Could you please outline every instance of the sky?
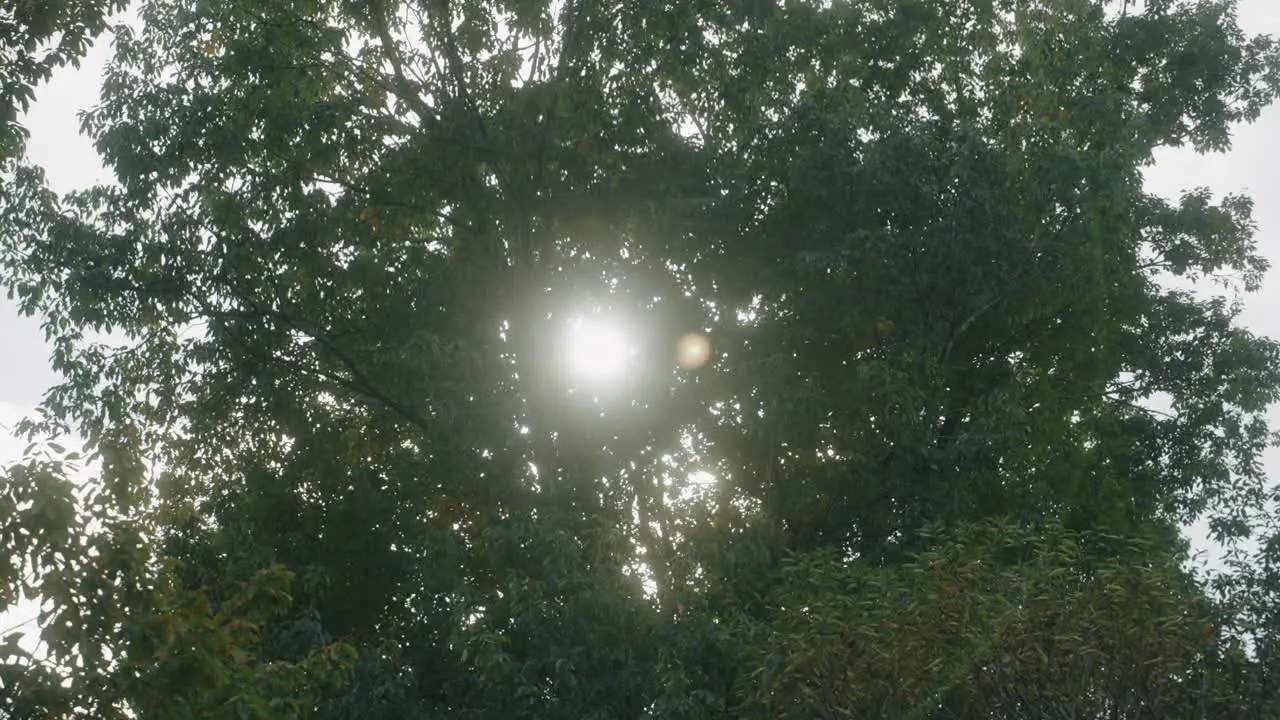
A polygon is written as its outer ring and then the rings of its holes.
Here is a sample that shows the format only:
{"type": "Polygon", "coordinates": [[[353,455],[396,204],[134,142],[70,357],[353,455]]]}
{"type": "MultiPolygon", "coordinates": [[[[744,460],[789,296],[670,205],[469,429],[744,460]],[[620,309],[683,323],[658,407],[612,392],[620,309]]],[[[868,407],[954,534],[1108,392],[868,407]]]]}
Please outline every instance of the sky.
{"type": "MultiPolygon", "coordinates": [[[[1254,198],[1258,248],[1275,268],[1259,292],[1246,297],[1242,323],[1257,334],[1280,338],[1280,104],[1270,108],[1254,125],[1237,128],[1231,153],[1201,157],[1187,148],[1158,152],[1156,165],[1147,172],[1148,189],[1170,199],[1193,187],[1208,186],[1218,195],[1242,192],[1254,198]]],[[[101,167],[90,141],[79,134],[78,112],[96,103],[101,74],[110,53],[109,41],[99,41],[78,69],[65,68],[37,92],[37,100],[22,123],[32,132],[28,147],[29,159],[45,168],[52,189],[61,193],[110,181],[111,175],[101,167]]],[[[58,380],[48,365],[49,350],[37,320],[19,316],[16,304],[0,295],[0,342],[5,350],[0,355],[0,467],[18,459],[24,446],[2,431],[35,407],[45,390],[58,380]]],[[[1241,0],[1238,7],[1241,26],[1249,34],[1265,33],[1280,36],[1280,3],[1276,0],[1241,0]]],[[[1270,451],[1264,464],[1272,478],[1280,478],[1280,450],[1270,451]]],[[[1200,527],[1191,529],[1193,544],[1211,551],[1200,527]]],[[[0,634],[12,624],[13,613],[0,615],[0,634]]],[[[1272,411],[1272,421],[1280,425],[1280,412],[1272,411]]]]}

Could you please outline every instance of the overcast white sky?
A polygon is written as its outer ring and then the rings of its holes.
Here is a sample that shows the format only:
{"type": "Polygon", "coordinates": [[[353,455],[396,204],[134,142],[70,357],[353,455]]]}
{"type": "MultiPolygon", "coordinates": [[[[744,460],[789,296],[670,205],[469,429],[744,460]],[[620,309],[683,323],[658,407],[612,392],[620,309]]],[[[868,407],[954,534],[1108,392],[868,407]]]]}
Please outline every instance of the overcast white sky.
{"type": "MultiPolygon", "coordinates": [[[[1255,125],[1239,128],[1230,154],[1201,157],[1189,151],[1170,151],[1159,154],[1157,165],[1148,174],[1148,188],[1170,198],[1191,187],[1208,186],[1219,194],[1243,192],[1254,198],[1260,248],[1276,268],[1260,293],[1248,297],[1243,322],[1257,333],[1280,338],[1280,106],[1272,106],[1255,125]]],[[[66,68],[38,92],[38,101],[23,122],[30,130],[29,157],[44,167],[54,190],[64,192],[111,180],[98,161],[90,142],[79,134],[77,112],[96,103],[101,73],[109,54],[109,42],[99,42],[78,70],[66,68]]],[[[32,409],[56,378],[47,365],[48,351],[36,320],[19,317],[15,305],[0,296],[0,339],[5,349],[0,355],[0,425],[7,427],[32,409]]],[[[1280,35],[1280,0],[1241,0],[1240,21],[1246,32],[1280,35]]],[[[22,446],[0,431],[0,466],[17,459],[22,446]]],[[[1265,463],[1273,478],[1280,475],[1280,453],[1272,452],[1265,463]]],[[[10,624],[0,615],[0,632],[10,624]]],[[[1280,413],[1273,413],[1273,420],[1280,421],[1280,413]]]]}

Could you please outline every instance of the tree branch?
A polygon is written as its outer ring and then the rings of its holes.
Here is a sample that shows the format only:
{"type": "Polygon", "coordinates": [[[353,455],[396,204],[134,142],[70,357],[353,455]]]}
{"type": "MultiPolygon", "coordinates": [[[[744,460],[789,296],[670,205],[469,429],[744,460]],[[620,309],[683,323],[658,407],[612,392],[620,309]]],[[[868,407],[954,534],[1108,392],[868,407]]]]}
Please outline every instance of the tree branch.
{"type": "Polygon", "coordinates": [[[424,126],[434,129],[439,127],[439,116],[423,99],[419,88],[415,88],[405,73],[403,60],[397,51],[395,41],[391,36],[388,14],[385,4],[382,0],[373,0],[369,11],[375,32],[392,67],[396,86],[396,95],[412,108],[419,117],[424,126]]]}
{"type": "Polygon", "coordinates": [[[358,362],[336,343],[322,333],[306,327],[301,322],[284,312],[263,306],[247,297],[237,295],[236,299],[250,308],[250,313],[239,313],[214,308],[201,298],[195,299],[203,314],[208,317],[240,320],[257,318],[274,319],[314,341],[336,358],[349,374],[350,379],[319,367],[308,367],[271,353],[258,352],[246,341],[234,338],[238,344],[259,360],[276,362],[292,370],[312,374],[339,384],[347,389],[375,400],[396,413],[412,424],[425,431],[431,429],[427,418],[406,403],[400,401],[381,389],[361,369],[358,362]]]}

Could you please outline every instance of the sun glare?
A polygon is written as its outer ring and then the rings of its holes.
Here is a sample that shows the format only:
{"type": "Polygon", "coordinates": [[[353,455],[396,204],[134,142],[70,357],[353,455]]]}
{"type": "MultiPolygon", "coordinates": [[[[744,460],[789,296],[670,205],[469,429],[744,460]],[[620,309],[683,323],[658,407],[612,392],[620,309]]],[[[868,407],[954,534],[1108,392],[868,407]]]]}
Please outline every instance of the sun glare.
{"type": "Polygon", "coordinates": [[[622,375],[635,353],[625,334],[612,325],[593,319],[580,319],[570,323],[568,343],[568,358],[570,367],[575,376],[583,377],[595,382],[614,380],[622,375]]]}
{"type": "Polygon", "coordinates": [[[711,472],[703,470],[696,470],[688,474],[688,479],[691,484],[701,486],[707,486],[716,483],[716,475],[711,472]]]}

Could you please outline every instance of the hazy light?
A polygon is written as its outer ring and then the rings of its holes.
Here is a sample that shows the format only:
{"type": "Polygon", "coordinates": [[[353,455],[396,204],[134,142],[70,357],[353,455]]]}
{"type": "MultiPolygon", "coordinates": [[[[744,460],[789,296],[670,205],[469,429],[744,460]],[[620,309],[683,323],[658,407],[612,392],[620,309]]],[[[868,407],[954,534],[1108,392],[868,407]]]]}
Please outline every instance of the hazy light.
{"type": "Polygon", "coordinates": [[[636,352],[623,332],[611,325],[594,319],[577,319],[570,324],[567,348],[569,365],[575,375],[594,381],[603,381],[620,377],[636,352]]]}
{"type": "Polygon", "coordinates": [[[715,474],[709,471],[699,470],[689,474],[688,478],[690,483],[704,486],[714,484],[717,478],[715,474]]]}
{"type": "Polygon", "coordinates": [[[702,333],[689,333],[680,338],[677,344],[677,363],[686,370],[692,370],[702,366],[710,360],[712,352],[710,341],[702,333]]]}

